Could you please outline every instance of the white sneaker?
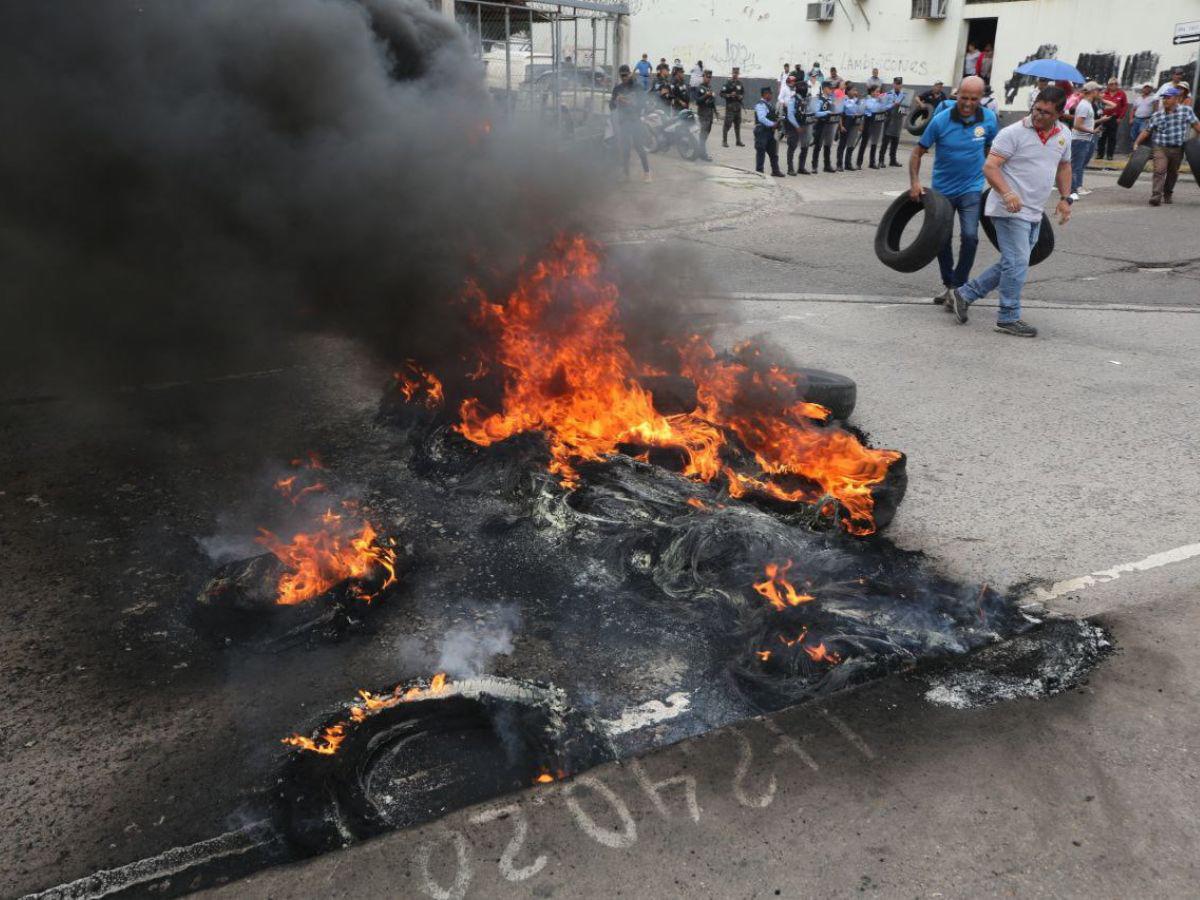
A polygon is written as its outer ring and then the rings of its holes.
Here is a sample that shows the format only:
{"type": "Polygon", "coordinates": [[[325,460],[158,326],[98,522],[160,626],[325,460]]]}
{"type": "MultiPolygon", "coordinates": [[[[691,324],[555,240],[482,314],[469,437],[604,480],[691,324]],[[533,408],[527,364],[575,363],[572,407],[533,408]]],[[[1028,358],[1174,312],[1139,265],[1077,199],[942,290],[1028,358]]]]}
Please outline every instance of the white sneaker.
{"type": "Polygon", "coordinates": [[[1089,195],[1093,191],[1086,189],[1081,189],[1077,192],[1080,197],[1089,195]]]}
{"type": "Polygon", "coordinates": [[[1072,202],[1074,202],[1081,198],[1079,192],[1072,192],[1068,199],[1072,202]]]}
{"type": "Polygon", "coordinates": [[[644,183],[651,183],[653,179],[652,178],[651,173],[647,172],[643,174],[643,179],[642,179],[644,183]]]}

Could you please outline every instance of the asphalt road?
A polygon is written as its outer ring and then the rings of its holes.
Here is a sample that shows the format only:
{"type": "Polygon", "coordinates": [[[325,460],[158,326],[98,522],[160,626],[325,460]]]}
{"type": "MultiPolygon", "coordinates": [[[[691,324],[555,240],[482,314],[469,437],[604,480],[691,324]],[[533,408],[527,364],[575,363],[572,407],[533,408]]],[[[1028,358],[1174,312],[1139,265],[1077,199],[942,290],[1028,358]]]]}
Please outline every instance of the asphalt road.
{"type": "MultiPolygon", "coordinates": [[[[1200,457],[1193,431],[1200,411],[1200,261],[1196,243],[1200,188],[1181,183],[1174,207],[1147,207],[1148,186],[1122,191],[1111,176],[1095,174],[1053,257],[1033,272],[1025,317],[1043,332],[1030,342],[993,333],[986,307],[961,327],[929,302],[938,278],[883,269],[869,249],[879,212],[905,183],[904,170],[765,180],[748,171],[753,149],[717,149],[715,166],[654,157],[655,183],[616,186],[604,223],[615,252],[634,260],[661,247],[691,249],[689,279],[717,298],[722,339],[764,334],[802,363],[843,371],[859,381],[858,426],[909,455],[910,491],[890,531],[897,543],[928,552],[949,573],[999,586],[1036,581],[1052,609],[1102,618],[1120,645],[1082,691],[964,711],[929,705],[922,683],[893,679],[812,707],[693,740],[632,765],[602,767],[591,774],[300,865],[269,870],[224,888],[232,896],[834,896],[1191,895],[1197,874],[1197,653],[1193,640],[1200,573],[1200,457]]],[[[219,847],[246,845],[238,810],[195,794],[187,766],[225,770],[232,794],[254,789],[238,721],[248,713],[291,721],[285,708],[313,686],[298,683],[276,714],[266,672],[174,669],[173,649],[156,645],[165,603],[198,565],[189,546],[161,537],[176,530],[212,531],[216,510],[236,508],[266,459],[285,458],[301,446],[352,447],[378,389],[343,346],[324,342],[288,365],[229,381],[174,387],[89,411],[47,402],[5,403],[0,516],[0,573],[6,604],[0,699],[11,712],[0,742],[8,813],[0,830],[0,895],[20,895],[149,858],[141,874],[170,871],[171,848],[236,833],[219,847]],[[161,680],[141,685],[113,650],[159,657],[161,680]],[[221,430],[188,419],[189,398],[221,409],[221,430]],[[154,442],[144,443],[145,408],[154,409],[154,442]]],[[[166,877],[187,884],[187,868],[166,877]]]]}

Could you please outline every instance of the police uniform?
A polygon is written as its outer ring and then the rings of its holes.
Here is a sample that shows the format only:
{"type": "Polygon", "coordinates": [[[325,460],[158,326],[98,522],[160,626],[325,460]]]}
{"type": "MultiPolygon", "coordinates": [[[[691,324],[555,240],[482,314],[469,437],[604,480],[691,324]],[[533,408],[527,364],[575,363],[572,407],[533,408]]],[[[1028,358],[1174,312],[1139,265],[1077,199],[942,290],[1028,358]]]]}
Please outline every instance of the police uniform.
{"type": "Polygon", "coordinates": [[[903,90],[894,88],[885,95],[885,99],[889,104],[884,124],[882,140],[878,162],[881,169],[885,164],[885,157],[890,157],[889,164],[893,166],[901,166],[897,159],[898,144],[907,108],[907,95],[903,90]]]}
{"type": "Polygon", "coordinates": [[[672,109],[678,112],[689,108],[690,104],[689,88],[686,82],[681,78],[672,78],[670,100],[672,109]]]}
{"type": "Polygon", "coordinates": [[[725,115],[723,129],[723,145],[728,147],[728,134],[732,126],[737,146],[744,146],[740,136],[742,117],[742,112],[745,89],[740,79],[733,77],[726,81],[720,92],[722,97],[725,101],[725,115]]]}
{"type": "Polygon", "coordinates": [[[862,131],[857,158],[856,167],[861,170],[868,145],[870,146],[870,157],[869,168],[876,168],[876,153],[888,107],[887,101],[883,99],[883,95],[871,95],[863,101],[864,114],[863,118],[862,131]]]}
{"type": "MultiPolygon", "coordinates": [[[[711,160],[707,147],[707,142],[713,126],[716,104],[716,96],[710,83],[702,82],[693,89],[693,96],[696,103],[696,111],[700,132],[701,156],[706,160],[711,160]]],[[[711,71],[705,70],[704,76],[711,79],[711,71]]]]}
{"type": "Polygon", "coordinates": [[[651,86],[651,93],[666,107],[670,107],[671,103],[672,83],[669,78],[657,77],[651,86]]]}
{"type": "Polygon", "coordinates": [[[819,171],[819,155],[824,151],[824,170],[829,173],[834,171],[831,161],[831,149],[833,134],[837,129],[834,98],[821,93],[809,104],[813,122],[812,147],[813,151],[811,165],[812,175],[819,171]]]}
{"type": "Polygon", "coordinates": [[[802,83],[795,93],[786,113],[785,132],[787,139],[787,170],[789,175],[809,174],[806,164],[807,152],[809,144],[809,100],[807,84],[802,83]],[[795,167],[795,154],[798,146],[800,150],[799,169],[795,167]]]}
{"type": "Polygon", "coordinates": [[[862,118],[862,105],[859,99],[848,96],[842,100],[841,121],[841,127],[837,152],[837,170],[854,171],[852,162],[853,151],[859,138],[862,118]]]}
{"type": "Polygon", "coordinates": [[[778,143],[775,135],[778,121],[772,108],[772,104],[761,98],[755,107],[755,132],[756,172],[763,173],[765,159],[769,157],[772,168],[772,175],[779,176],[785,174],[779,169],[778,150],[778,143]]]}

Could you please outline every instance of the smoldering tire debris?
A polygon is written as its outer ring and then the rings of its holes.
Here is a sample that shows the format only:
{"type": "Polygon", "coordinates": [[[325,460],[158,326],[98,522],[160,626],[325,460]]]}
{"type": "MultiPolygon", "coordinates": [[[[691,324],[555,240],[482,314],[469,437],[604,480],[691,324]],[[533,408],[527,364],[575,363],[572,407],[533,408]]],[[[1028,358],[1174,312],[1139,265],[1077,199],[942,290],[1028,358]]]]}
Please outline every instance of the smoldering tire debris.
{"type": "Polygon", "coordinates": [[[321,853],[395,829],[428,821],[450,811],[545,781],[556,781],[614,757],[603,735],[588,718],[570,708],[562,691],[538,684],[488,676],[448,683],[439,689],[419,688],[419,696],[367,713],[357,722],[340,713],[313,731],[320,736],[341,727],[335,751],[325,752],[297,749],[290,752],[284,763],[277,798],[279,815],[291,843],[303,854],[321,853]]]}

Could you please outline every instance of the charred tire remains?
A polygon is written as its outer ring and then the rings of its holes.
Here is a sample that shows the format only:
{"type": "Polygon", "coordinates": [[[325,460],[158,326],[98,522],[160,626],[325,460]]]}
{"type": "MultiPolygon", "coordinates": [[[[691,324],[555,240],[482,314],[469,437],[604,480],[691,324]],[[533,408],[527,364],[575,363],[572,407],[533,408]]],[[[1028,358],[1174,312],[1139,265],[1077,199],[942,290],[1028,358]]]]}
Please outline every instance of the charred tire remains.
{"type": "MultiPolygon", "coordinates": [[[[1030,266],[1036,265],[1048,258],[1053,253],[1055,246],[1055,238],[1052,222],[1049,216],[1043,211],[1042,221],[1039,229],[1038,240],[1031,252],[1029,262],[1030,266]]],[[[999,249],[996,235],[995,226],[990,217],[985,214],[981,213],[980,224],[993,248],[999,249]]],[[[986,188],[981,198],[981,208],[985,208],[991,188],[986,188]]]]}
{"type": "Polygon", "coordinates": [[[1132,152],[1126,164],[1118,178],[1118,185],[1127,188],[1132,188],[1150,161],[1152,154],[1152,150],[1150,146],[1143,144],[1132,152]]]}
{"type": "Polygon", "coordinates": [[[911,134],[918,137],[922,135],[932,117],[932,111],[926,108],[916,108],[909,112],[906,122],[906,130],[911,134]]]}
{"type": "Polygon", "coordinates": [[[612,758],[605,742],[584,717],[567,709],[562,693],[539,685],[484,676],[444,687],[440,692],[371,713],[356,723],[337,715],[324,728],[343,726],[345,735],[332,754],[293,750],[284,764],[278,799],[289,841],[303,854],[318,854],[396,829],[423,823],[456,809],[581,771],[612,758]]]}
{"type": "Polygon", "coordinates": [[[834,419],[845,420],[849,418],[855,408],[857,391],[856,382],[845,376],[819,369],[797,369],[802,378],[797,390],[798,398],[805,401],[819,404],[829,409],[834,419]]]}
{"type": "Polygon", "coordinates": [[[1184,143],[1184,155],[1189,165],[1194,179],[1200,186],[1200,138],[1195,137],[1184,143]]]}
{"type": "Polygon", "coordinates": [[[881,262],[894,270],[907,273],[915,272],[923,268],[935,259],[940,249],[951,236],[953,225],[953,209],[943,195],[933,189],[927,189],[919,201],[914,201],[906,192],[895,199],[885,212],[879,223],[874,243],[875,253],[881,262]],[[900,241],[906,226],[921,211],[924,215],[919,233],[909,246],[901,248],[900,241]]]}

